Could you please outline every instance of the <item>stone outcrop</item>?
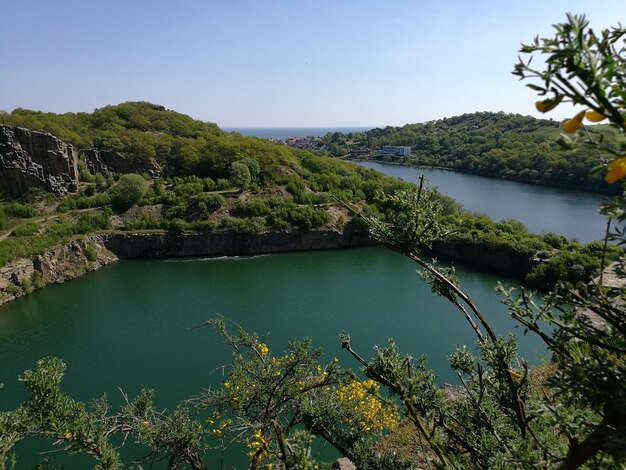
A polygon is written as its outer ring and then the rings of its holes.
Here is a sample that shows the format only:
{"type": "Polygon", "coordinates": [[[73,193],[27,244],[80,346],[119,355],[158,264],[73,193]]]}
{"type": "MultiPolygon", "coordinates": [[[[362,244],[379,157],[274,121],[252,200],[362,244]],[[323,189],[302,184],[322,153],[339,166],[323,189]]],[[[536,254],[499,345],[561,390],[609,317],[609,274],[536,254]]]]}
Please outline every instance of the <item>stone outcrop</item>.
{"type": "Polygon", "coordinates": [[[0,305],[24,294],[36,287],[35,283],[48,284],[61,283],[81,276],[118,260],[117,256],[107,250],[99,237],[95,235],[84,239],[70,242],[54,247],[47,252],[32,259],[19,259],[0,268],[0,305]]]}
{"type": "Polygon", "coordinates": [[[99,236],[95,235],[90,237],[60,245],[43,254],[36,257],[33,262],[34,269],[40,273],[42,279],[46,284],[57,283],[62,283],[68,280],[73,279],[117,261],[118,257],[106,248],[99,236]]]}
{"type": "Polygon", "coordinates": [[[7,264],[0,269],[0,293],[6,293],[12,289],[8,287],[12,284],[16,286],[22,285],[26,279],[31,279],[34,271],[33,261],[29,259],[20,259],[7,264]]]}
{"type": "Polygon", "coordinates": [[[331,469],[332,470],[357,470],[356,466],[347,458],[343,457],[338,459],[332,464],[331,469]]]}
{"type": "Polygon", "coordinates": [[[466,241],[446,240],[434,242],[432,248],[433,255],[441,258],[469,264],[477,267],[523,279],[529,273],[534,269],[540,261],[525,253],[516,252],[513,248],[502,247],[494,248],[482,243],[475,243],[466,241]]]}
{"type": "Polygon", "coordinates": [[[257,234],[247,233],[174,233],[170,232],[140,233],[119,232],[100,235],[104,245],[119,258],[160,258],[206,256],[220,256],[249,255],[293,251],[303,251],[344,248],[370,245],[374,244],[366,232],[354,232],[347,230],[342,233],[334,231],[282,232],[257,234]]]}
{"type": "Polygon", "coordinates": [[[65,143],[51,135],[13,126],[0,125],[0,193],[7,199],[14,199],[25,193],[28,188],[39,188],[59,194],[76,191],[78,183],[77,159],[77,153],[72,146],[65,143]]]}
{"type": "Polygon", "coordinates": [[[94,149],[88,149],[81,152],[80,159],[84,162],[91,174],[99,173],[106,174],[111,172],[149,174],[152,178],[162,176],[163,172],[162,169],[154,159],[145,159],[135,158],[116,152],[94,149]]]}

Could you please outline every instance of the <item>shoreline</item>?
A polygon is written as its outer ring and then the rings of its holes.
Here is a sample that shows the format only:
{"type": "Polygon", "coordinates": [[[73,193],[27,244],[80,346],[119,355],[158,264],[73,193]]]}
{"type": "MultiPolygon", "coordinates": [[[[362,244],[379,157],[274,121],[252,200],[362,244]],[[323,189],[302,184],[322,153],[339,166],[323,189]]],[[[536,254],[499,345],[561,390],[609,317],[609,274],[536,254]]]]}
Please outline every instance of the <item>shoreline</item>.
{"type": "Polygon", "coordinates": [[[617,193],[592,189],[564,185],[546,184],[529,180],[506,178],[499,176],[490,175],[474,171],[469,171],[443,166],[416,164],[389,161],[391,162],[377,160],[373,158],[366,159],[362,158],[346,158],[340,160],[350,162],[358,162],[375,163],[385,165],[398,166],[421,169],[436,170],[488,178],[499,181],[504,181],[533,186],[572,191],[577,192],[602,196],[615,196],[617,193]]]}
{"type": "MultiPolygon", "coordinates": [[[[342,231],[270,232],[261,234],[234,232],[220,232],[216,233],[151,231],[133,232],[114,231],[91,234],[54,247],[46,252],[31,259],[18,259],[0,268],[0,306],[50,284],[60,284],[124,259],[152,258],[173,259],[181,258],[251,256],[267,254],[354,248],[380,245],[371,239],[368,232],[349,230],[342,231]]],[[[521,280],[536,266],[538,261],[505,248],[495,250],[485,245],[477,243],[462,243],[453,240],[436,242],[429,254],[447,260],[460,263],[490,272],[504,274],[521,280]]]]}

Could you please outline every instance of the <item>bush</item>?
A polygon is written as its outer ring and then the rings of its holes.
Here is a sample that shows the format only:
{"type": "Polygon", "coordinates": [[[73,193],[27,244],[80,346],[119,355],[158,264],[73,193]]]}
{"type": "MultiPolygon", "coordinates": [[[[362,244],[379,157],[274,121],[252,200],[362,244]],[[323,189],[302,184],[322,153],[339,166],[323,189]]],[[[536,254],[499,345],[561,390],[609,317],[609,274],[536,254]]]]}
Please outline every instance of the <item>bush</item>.
{"type": "Polygon", "coordinates": [[[34,289],[39,289],[44,288],[46,284],[44,280],[40,271],[34,270],[31,276],[31,282],[34,289]]]}
{"type": "Polygon", "coordinates": [[[95,181],[95,177],[89,171],[85,163],[84,162],[79,160],[77,164],[78,171],[79,175],[79,180],[85,182],[92,183],[95,181]]]}
{"type": "Polygon", "coordinates": [[[31,221],[27,222],[19,225],[14,228],[11,235],[17,237],[29,236],[35,234],[39,229],[39,225],[31,221]]]}
{"type": "Polygon", "coordinates": [[[199,205],[201,203],[205,205],[208,212],[213,212],[222,207],[225,202],[225,200],[223,196],[219,194],[201,193],[192,199],[192,203],[195,205],[199,205]]]}
{"type": "Polygon", "coordinates": [[[94,232],[100,230],[106,230],[111,227],[110,214],[110,210],[104,210],[106,211],[81,216],[77,222],[73,230],[77,234],[84,234],[94,232]]]}
{"type": "Polygon", "coordinates": [[[6,291],[10,294],[17,297],[23,293],[23,291],[22,287],[17,285],[12,282],[9,281],[6,288],[6,291]]]}
{"type": "Polygon", "coordinates": [[[101,187],[106,185],[106,178],[99,172],[95,174],[94,181],[97,187],[101,187]]]}
{"type": "Polygon", "coordinates": [[[23,204],[16,202],[9,203],[3,203],[2,207],[7,216],[13,218],[30,218],[36,216],[39,212],[34,208],[28,205],[23,204]]]}
{"type": "Polygon", "coordinates": [[[203,220],[199,221],[191,222],[188,226],[190,230],[202,232],[212,232],[216,230],[218,226],[216,222],[209,220],[203,220]]]}
{"type": "Polygon", "coordinates": [[[113,189],[112,203],[117,210],[123,210],[129,208],[142,198],[146,192],[147,188],[147,184],[144,178],[141,175],[129,173],[121,176],[118,182],[113,189]]]}
{"type": "Polygon", "coordinates": [[[262,216],[267,215],[270,211],[270,209],[264,200],[260,199],[256,199],[249,201],[239,201],[235,208],[236,212],[243,215],[262,216]]]}
{"type": "Polygon", "coordinates": [[[251,183],[251,174],[249,169],[244,163],[238,162],[232,162],[230,170],[230,180],[236,187],[244,189],[251,183]]]}
{"type": "Polygon", "coordinates": [[[267,225],[265,219],[261,217],[243,218],[226,217],[220,221],[219,229],[226,231],[249,233],[260,233],[264,231],[267,225]]]}
{"type": "Polygon", "coordinates": [[[98,257],[97,252],[93,244],[91,243],[90,243],[86,246],[85,251],[85,255],[88,260],[92,262],[96,261],[98,257]]]}

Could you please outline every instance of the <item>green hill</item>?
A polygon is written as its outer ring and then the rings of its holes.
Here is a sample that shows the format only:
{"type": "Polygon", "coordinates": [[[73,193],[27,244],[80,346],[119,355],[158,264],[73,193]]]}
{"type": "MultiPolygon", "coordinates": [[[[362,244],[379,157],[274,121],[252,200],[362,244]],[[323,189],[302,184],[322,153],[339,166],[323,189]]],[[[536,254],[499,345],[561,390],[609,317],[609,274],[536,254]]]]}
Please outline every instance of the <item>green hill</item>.
{"type": "MultiPolygon", "coordinates": [[[[410,146],[415,159],[404,159],[404,163],[441,167],[464,172],[531,183],[593,191],[613,192],[617,189],[604,183],[600,174],[590,174],[591,170],[603,161],[606,156],[593,147],[565,150],[557,143],[560,132],[560,123],[552,120],[544,120],[514,114],[479,112],[420,124],[408,124],[402,127],[387,127],[354,134],[328,134],[324,139],[334,155],[340,155],[359,148],[379,149],[384,145],[395,145],[410,146]]],[[[606,126],[588,126],[587,131],[594,135],[602,132],[605,144],[616,149],[622,137],[606,126]]]]}

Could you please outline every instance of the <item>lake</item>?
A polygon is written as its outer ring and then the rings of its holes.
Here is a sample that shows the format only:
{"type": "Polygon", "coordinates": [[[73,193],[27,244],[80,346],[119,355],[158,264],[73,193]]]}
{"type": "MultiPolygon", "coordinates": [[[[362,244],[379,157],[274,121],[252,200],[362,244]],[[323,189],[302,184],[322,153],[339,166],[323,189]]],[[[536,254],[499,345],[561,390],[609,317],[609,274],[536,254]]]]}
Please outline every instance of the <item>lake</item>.
{"type": "MultiPolygon", "coordinates": [[[[324,347],[329,361],[336,355],[347,367],[359,366],[339,347],[338,334],[344,330],[352,335],[354,347],[365,357],[370,357],[372,345],[384,343],[393,336],[401,349],[414,355],[426,354],[441,383],[456,380],[447,366],[446,356],[459,346],[474,344],[475,339],[459,314],[445,301],[432,295],[429,288],[416,277],[414,263],[386,249],[373,247],[348,250],[281,254],[245,258],[177,260],[137,260],[125,261],[59,286],[51,286],[3,307],[0,311],[0,379],[7,387],[0,391],[1,409],[10,409],[26,397],[16,380],[17,375],[33,366],[38,358],[51,355],[63,358],[69,365],[62,389],[77,399],[88,400],[106,393],[114,404],[120,402],[119,387],[132,396],[143,386],[156,389],[158,393],[158,407],[172,408],[175,403],[222,381],[219,365],[229,362],[230,350],[206,328],[191,329],[216,315],[223,315],[247,329],[267,336],[267,343],[273,352],[282,353],[289,338],[312,336],[315,346],[324,347]]],[[[514,326],[494,292],[496,276],[459,267],[459,277],[500,333],[512,330],[514,326]]],[[[535,337],[525,337],[522,348],[535,364],[545,351],[535,337]]],[[[242,465],[241,454],[238,450],[230,458],[242,465]]],[[[35,462],[35,457],[22,456],[21,462],[35,462]]]]}
{"type": "Polygon", "coordinates": [[[523,222],[532,233],[556,232],[584,243],[603,238],[606,219],[597,212],[603,197],[599,195],[571,190],[526,184],[449,171],[387,164],[375,162],[358,162],[361,166],[374,169],[409,182],[419,182],[419,177],[424,173],[432,187],[437,187],[441,193],[450,196],[459,202],[467,210],[485,213],[496,221],[513,218],[523,222]]]}
{"type": "MultiPolygon", "coordinates": [[[[359,366],[340,349],[338,334],[344,330],[352,336],[353,345],[365,357],[371,357],[371,347],[394,337],[402,350],[415,356],[426,353],[429,366],[436,371],[439,383],[456,381],[445,359],[456,347],[474,344],[474,337],[462,318],[447,302],[432,295],[429,288],[415,276],[416,264],[383,248],[364,248],[348,250],[298,253],[224,259],[143,260],[124,261],[66,284],[48,287],[0,308],[0,381],[7,387],[0,391],[0,410],[11,409],[27,396],[15,378],[43,356],[58,356],[69,364],[62,389],[78,400],[88,400],[106,393],[113,404],[122,402],[118,386],[132,396],[143,386],[158,390],[158,408],[172,408],[176,403],[223,380],[219,366],[229,361],[230,351],[210,330],[194,327],[220,314],[249,330],[266,336],[271,351],[280,354],[291,337],[313,336],[314,345],[325,348],[328,361],[337,356],[346,367],[359,366]]],[[[595,209],[600,199],[596,196],[440,171],[367,163],[368,167],[414,182],[422,172],[444,193],[457,198],[466,208],[488,213],[494,218],[518,218],[536,232],[551,231],[565,233],[584,241],[599,238],[595,209]]],[[[498,279],[515,286],[515,281],[457,265],[459,279],[501,334],[514,330],[514,325],[493,289],[498,279]]],[[[534,365],[540,362],[545,350],[534,336],[521,337],[521,349],[534,365]]],[[[30,445],[21,452],[19,469],[38,461],[33,449],[49,449],[30,445]]],[[[237,448],[228,454],[230,465],[245,466],[245,457],[237,448]]],[[[92,460],[64,457],[69,469],[90,466],[92,460]]]]}

